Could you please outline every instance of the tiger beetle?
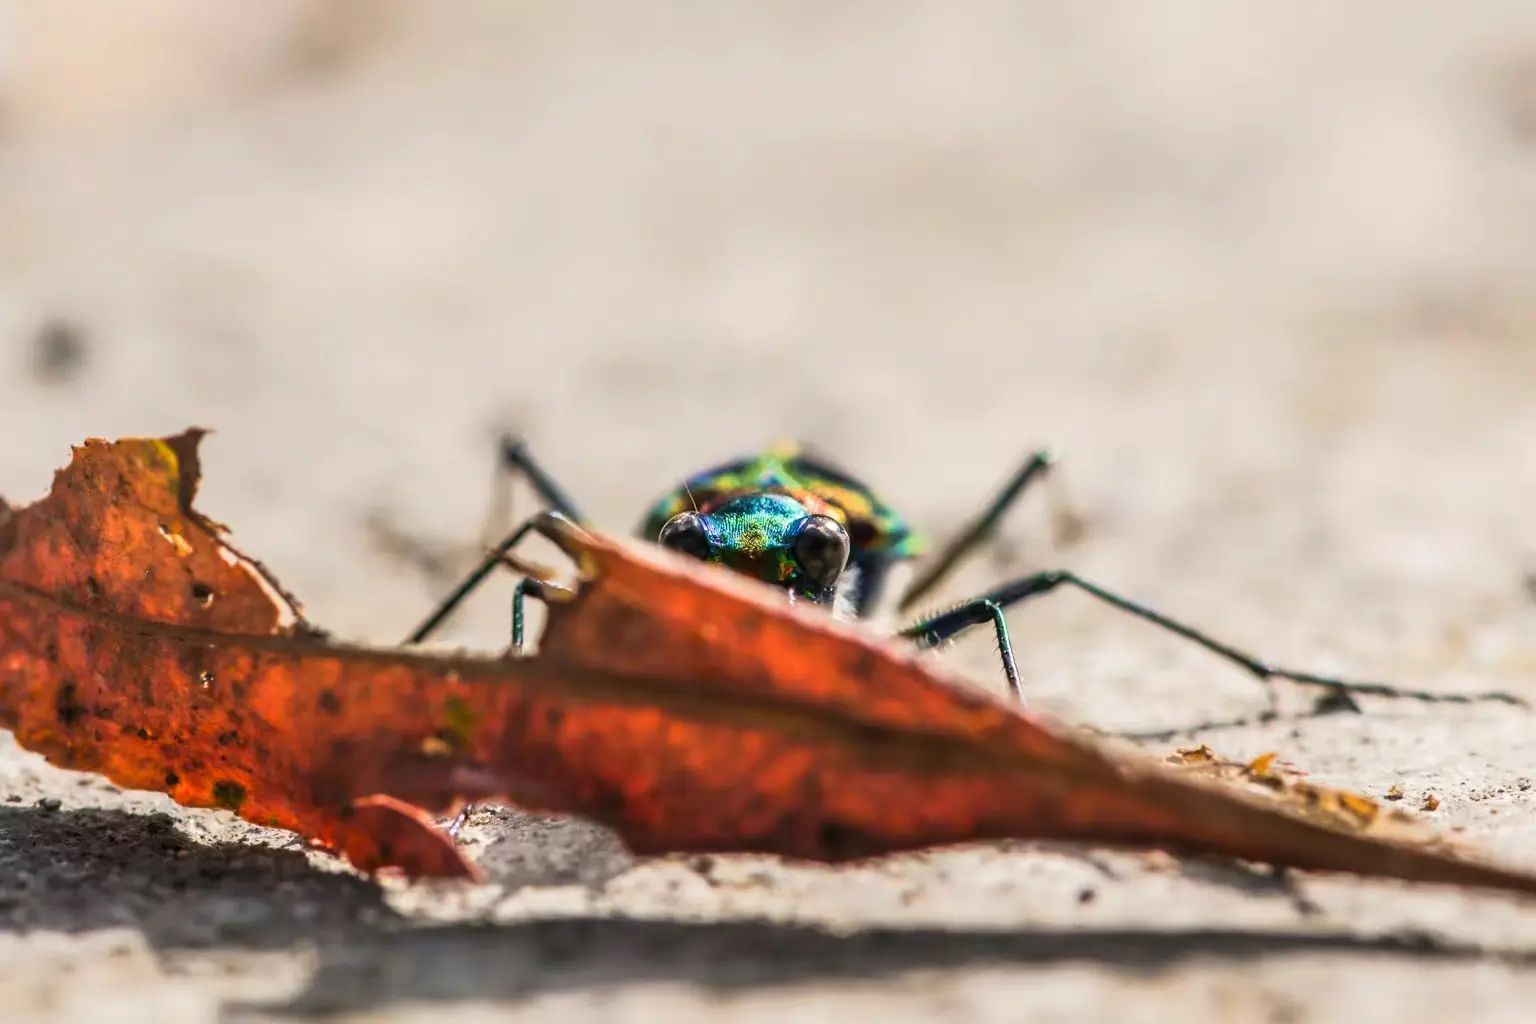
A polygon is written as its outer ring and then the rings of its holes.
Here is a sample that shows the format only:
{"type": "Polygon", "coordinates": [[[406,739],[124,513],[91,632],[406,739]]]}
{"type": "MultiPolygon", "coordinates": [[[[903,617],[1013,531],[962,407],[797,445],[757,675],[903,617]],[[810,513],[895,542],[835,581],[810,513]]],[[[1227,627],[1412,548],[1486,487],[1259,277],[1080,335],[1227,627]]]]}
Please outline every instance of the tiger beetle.
{"type": "MultiPolygon", "coordinates": [[[[1361,711],[1352,695],[1362,694],[1434,702],[1465,703],[1482,700],[1525,703],[1508,693],[1439,694],[1279,668],[1066,570],[1035,571],[898,629],[889,629],[892,622],[945,580],[958,564],[994,534],[1002,518],[1032,484],[1048,475],[1055,462],[1044,449],[1031,453],[981,512],[916,573],[927,548],[920,534],[869,486],[795,444],[786,444],[694,474],[654,503],[639,526],[638,536],[689,557],[718,564],[781,589],[789,601],[823,606],[833,615],[879,625],[923,650],[941,645],[976,626],[991,626],[1011,695],[1022,704],[1024,694],[1005,615],[1009,607],[1067,586],[1188,640],[1252,674],[1262,683],[1285,680],[1328,688],[1317,711],[1361,711]]],[[[521,439],[505,437],[498,461],[498,506],[504,506],[514,477],[522,475],[551,510],[586,528],[589,519],[537,461],[521,439]]],[[[510,551],[528,531],[526,524],[497,544],[404,642],[411,645],[426,640],[486,577],[507,562],[510,551]]],[[[524,599],[539,592],[526,577],[513,593],[512,653],[523,651],[524,599]]],[[[456,836],[471,811],[467,805],[448,829],[456,836]]]]}

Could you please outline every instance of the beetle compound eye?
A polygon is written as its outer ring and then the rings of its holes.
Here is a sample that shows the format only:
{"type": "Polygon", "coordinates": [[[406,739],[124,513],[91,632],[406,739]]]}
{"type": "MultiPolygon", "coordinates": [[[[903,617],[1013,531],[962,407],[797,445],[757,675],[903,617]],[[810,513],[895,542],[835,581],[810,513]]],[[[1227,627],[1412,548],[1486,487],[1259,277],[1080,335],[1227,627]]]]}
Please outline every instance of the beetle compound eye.
{"type": "Polygon", "coordinates": [[[845,567],[850,551],[849,537],[843,526],[834,519],[821,515],[812,515],[802,521],[792,544],[792,554],[803,571],[820,586],[825,587],[835,582],[845,567]]]}
{"type": "Polygon", "coordinates": [[[659,532],[658,543],[662,546],[700,560],[708,560],[712,547],[707,526],[702,515],[696,512],[689,511],[678,514],[667,521],[659,532]]]}

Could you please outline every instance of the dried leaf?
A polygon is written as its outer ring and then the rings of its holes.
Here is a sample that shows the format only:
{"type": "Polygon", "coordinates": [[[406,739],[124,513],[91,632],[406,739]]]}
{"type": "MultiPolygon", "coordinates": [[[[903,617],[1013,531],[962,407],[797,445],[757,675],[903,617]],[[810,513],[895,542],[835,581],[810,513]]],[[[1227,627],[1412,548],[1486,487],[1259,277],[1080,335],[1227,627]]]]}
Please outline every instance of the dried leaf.
{"type": "Polygon", "coordinates": [[[1267,795],[1137,756],[1121,755],[967,687],[924,660],[817,613],[788,606],[752,581],[663,552],[549,525],[553,536],[579,564],[575,598],[553,605],[535,658],[454,657],[332,644],[308,629],[272,579],[221,541],[218,527],[192,511],[198,432],[160,441],[88,442],[42,502],[14,512],[0,529],[0,721],[57,765],[99,771],[124,786],[165,791],[184,804],[227,807],[251,820],[301,832],[368,869],[394,864],[417,876],[472,873],[425,815],[467,799],[504,798],[530,809],[583,815],[615,828],[636,853],[756,851],[831,862],[950,843],[1007,838],[1066,840],[1242,858],[1293,867],[1536,892],[1536,877],[1395,839],[1359,834],[1376,805],[1300,784],[1267,795]]]}
{"type": "Polygon", "coordinates": [[[318,775],[308,719],[341,718],[341,697],[325,684],[339,670],[275,580],[220,539],[223,528],[190,507],[199,474],[197,451],[203,430],[161,440],[89,441],[56,476],[52,494],[32,506],[12,511],[0,532],[0,719],[23,745],[66,767],[100,772],[124,787],[164,791],[184,805],[225,808],[259,824],[300,832],[366,866],[399,865],[417,874],[472,875],[453,844],[420,809],[378,802],[354,806],[354,798],[369,795],[318,775]]]}
{"type": "Polygon", "coordinates": [[[1256,758],[1248,764],[1247,770],[1250,775],[1260,777],[1270,776],[1272,767],[1278,756],[1277,752],[1268,752],[1256,758]]]}
{"type": "Polygon", "coordinates": [[[1385,811],[1378,803],[1358,793],[1326,787],[1303,781],[1305,773],[1291,765],[1277,761],[1277,754],[1271,753],[1246,763],[1223,759],[1213,753],[1209,763],[1191,766],[1190,771],[1199,770],[1205,777],[1250,784],[1254,789],[1265,793],[1291,813],[1341,831],[1379,835],[1416,836],[1423,843],[1431,838],[1422,834],[1421,822],[1401,810],[1385,811]]]}

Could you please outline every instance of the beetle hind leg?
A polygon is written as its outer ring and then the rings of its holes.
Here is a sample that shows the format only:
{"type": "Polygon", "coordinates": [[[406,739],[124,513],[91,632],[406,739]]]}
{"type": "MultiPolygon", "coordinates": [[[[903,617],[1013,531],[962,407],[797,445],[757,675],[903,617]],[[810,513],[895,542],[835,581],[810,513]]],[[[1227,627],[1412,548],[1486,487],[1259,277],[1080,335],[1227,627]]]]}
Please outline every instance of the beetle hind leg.
{"type": "Polygon", "coordinates": [[[1148,607],[1107,590],[1069,571],[1048,571],[1029,575],[1002,585],[951,610],[928,617],[902,630],[899,634],[915,641],[921,647],[933,647],[979,625],[991,622],[997,634],[1004,669],[1014,693],[1022,700],[1022,690],[1002,612],[1011,606],[1068,585],[1115,608],[1184,638],[1247,672],[1266,685],[1275,680],[1287,680],[1298,684],[1322,687],[1330,692],[1322,699],[1328,710],[1360,711],[1356,696],[1374,696],[1437,703],[1465,704],[1490,701],[1526,706],[1527,702],[1514,694],[1498,691],[1464,694],[1449,694],[1407,689],[1383,683],[1351,681],[1343,678],[1279,667],[1257,658],[1148,607]]]}

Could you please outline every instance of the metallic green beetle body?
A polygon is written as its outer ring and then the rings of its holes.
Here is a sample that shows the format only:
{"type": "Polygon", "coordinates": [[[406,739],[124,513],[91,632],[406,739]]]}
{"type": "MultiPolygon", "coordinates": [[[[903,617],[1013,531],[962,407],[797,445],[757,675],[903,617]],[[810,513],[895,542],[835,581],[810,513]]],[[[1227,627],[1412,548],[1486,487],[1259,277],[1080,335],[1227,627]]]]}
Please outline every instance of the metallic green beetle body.
{"type": "Polygon", "coordinates": [[[638,535],[655,542],[678,517],[696,520],[695,527],[708,542],[697,541],[696,556],[777,585],[796,595],[832,605],[840,614],[862,618],[879,618],[888,607],[894,575],[926,550],[925,541],[900,514],[862,482],[800,450],[798,446],[786,444],[697,473],[656,501],[639,527],[638,535]],[[804,576],[795,541],[806,524],[825,516],[839,525],[847,538],[847,564],[827,593],[822,593],[804,576]]]}

